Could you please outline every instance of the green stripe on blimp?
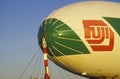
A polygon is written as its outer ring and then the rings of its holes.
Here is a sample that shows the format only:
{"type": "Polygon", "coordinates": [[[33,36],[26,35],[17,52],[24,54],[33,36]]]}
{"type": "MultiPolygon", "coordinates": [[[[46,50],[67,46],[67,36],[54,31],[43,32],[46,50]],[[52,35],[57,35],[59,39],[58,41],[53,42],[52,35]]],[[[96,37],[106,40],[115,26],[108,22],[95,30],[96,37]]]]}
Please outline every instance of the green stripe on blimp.
{"type": "Polygon", "coordinates": [[[86,46],[85,45],[82,41],[77,35],[68,25],[61,21],[57,19],[53,18],[49,19],[48,19],[44,21],[42,25],[42,30],[43,28],[46,36],[47,45],[48,47],[48,51],[49,55],[54,56],[54,55],[57,56],[69,55],[82,54],[88,54],[90,53],[86,46]]]}
{"type": "Polygon", "coordinates": [[[119,35],[120,37],[120,18],[116,18],[108,17],[103,17],[106,21],[112,25],[112,26],[116,31],[119,35]]]}

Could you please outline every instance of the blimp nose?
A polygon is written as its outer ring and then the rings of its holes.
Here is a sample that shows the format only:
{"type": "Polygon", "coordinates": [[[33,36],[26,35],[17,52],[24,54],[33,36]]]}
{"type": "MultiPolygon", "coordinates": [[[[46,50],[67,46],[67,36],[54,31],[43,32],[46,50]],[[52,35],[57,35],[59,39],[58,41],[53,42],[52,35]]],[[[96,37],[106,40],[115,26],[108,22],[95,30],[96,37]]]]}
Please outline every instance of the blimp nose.
{"type": "Polygon", "coordinates": [[[39,29],[38,36],[39,45],[42,46],[42,41],[43,35],[46,39],[47,45],[47,47],[51,47],[51,45],[55,42],[53,42],[58,36],[58,32],[54,24],[53,25],[53,21],[51,24],[50,20],[52,19],[50,19],[43,21],[43,22],[39,29]]]}
{"type": "Polygon", "coordinates": [[[50,19],[44,20],[42,24],[39,29],[38,36],[39,45],[42,46],[42,37],[44,36],[46,38],[47,46],[48,47],[52,49],[52,47],[54,47],[59,46],[55,43],[58,43],[59,40],[59,43],[64,42],[62,41],[65,37],[66,39],[66,35],[67,36],[70,34],[71,30],[72,29],[67,28],[65,24],[65,23],[62,22],[54,18],[52,18],[50,19]]]}
{"type": "Polygon", "coordinates": [[[59,20],[54,18],[50,18],[52,19],[48,19],[43,22],[39,30],[38,35],[38,39],[40,47],[42,46],[42,37],[45,36],[47,45],[48,53],[49,55],[56,56],[70,55],[79,54],[86,54],[90,53],[89,51],[84,44],[80,38],[74,31],[74,30],[71,29],[70,26],[69,26],[62,21],[59,20]]]}

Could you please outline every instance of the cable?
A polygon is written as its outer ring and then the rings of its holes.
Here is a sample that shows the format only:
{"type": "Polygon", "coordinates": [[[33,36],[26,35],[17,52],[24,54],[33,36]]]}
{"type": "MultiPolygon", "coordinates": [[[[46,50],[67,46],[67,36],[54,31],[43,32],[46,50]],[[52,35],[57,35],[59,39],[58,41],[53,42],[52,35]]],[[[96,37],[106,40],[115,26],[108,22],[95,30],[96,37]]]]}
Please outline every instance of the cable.
{"type": "Polygon", "coordinates": [[[21,78],[29,66],[36,56],[39,50],[39,48],[37,51],[29,62],[26,66],[25,68],[18,78],[18,79],[22,79],[21,78]]]}
{"type": "Polygon", "coordinates": [[[42,62],[42,55],[38,54],[40,55],[39,64],[38,62],[38,67],[37,78],[39,75],[40,69],[41,67],[41,62],[42,64],[41,60],[42,62]]]}
{"type": "MultiPolygon", "coordinates": [[[[37,69],[36,65],[37,65],[39,59],[39,55],[37,56],[36,57],[35,62],[33,68],[31,76],[32,75],[33,75],[35,71],[35,69],[37,69]]],[[[38,52],[38,54],[39,54],[39,53],[38,52]]]]}
{"type": "MultiPolygon", "coordinates": [[[[58,69],[55,71],[58,71],[60,74],[62,78],[63,79],[65,79],[63,74],[62,73],[57,67],[58,66],[54,64],[55,62],[54,61],[51,57],[51,56],[48,55],[48,56],[51,60],[52,62],[53,60],[53,63],[51,62],[53,65],[52,67],[51,64],[50,65],[51,68],[50,69],[52,69],[54,65],[54,67],[55,69],[53,70],[58,69]]],[[[52,73],[51,72],[51,74],[52,74],[52,73]]],[[[52,70],[51,70],[51,71],[52,71],[52,70]]]]}

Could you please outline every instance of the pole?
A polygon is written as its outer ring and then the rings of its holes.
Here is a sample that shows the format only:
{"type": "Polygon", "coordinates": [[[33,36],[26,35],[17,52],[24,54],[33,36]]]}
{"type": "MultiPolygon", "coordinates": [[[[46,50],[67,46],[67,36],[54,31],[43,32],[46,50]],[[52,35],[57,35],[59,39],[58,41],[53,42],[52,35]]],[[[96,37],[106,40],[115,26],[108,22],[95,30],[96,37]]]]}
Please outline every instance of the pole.
{"type": "Polygon", "coordinates": [[[47,54],[48,56],[47,47],[46,40],[44,36],[43,36],[42,40],[43,48],[44,60],[45,72],[45,77],[44,75],[45,79],[50,79],[49,72],[48,62],[48,58],[47,54]]]}

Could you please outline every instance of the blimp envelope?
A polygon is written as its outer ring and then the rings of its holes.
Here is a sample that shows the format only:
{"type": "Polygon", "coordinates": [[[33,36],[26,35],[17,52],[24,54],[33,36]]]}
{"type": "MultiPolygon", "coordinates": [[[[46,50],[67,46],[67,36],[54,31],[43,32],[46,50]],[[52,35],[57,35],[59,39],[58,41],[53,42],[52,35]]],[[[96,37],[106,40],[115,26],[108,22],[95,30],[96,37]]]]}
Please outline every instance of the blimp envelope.
{"type": "Polygon", "coordinates": [[[120,37],[120,3],[111,2],[99,1],[87,1],[83,2],[79,2],[68,5],[61,8],[52,12],[42,23],[38,33],[38,38],[40,47],[42,45],[41,40],[42,36],[45,35],[47,44],[47,47],[48,53],[50,57],[49,57],[54,63],[67,70],[76,74],[85,76],[90,77],[98,77],[103,76],[108,77],[110,78],[115,77],[119,79],[120,73],[120,43],[119,45],[120,37]],[[82,73],[87,73],[85,74],[82,73]]]}

